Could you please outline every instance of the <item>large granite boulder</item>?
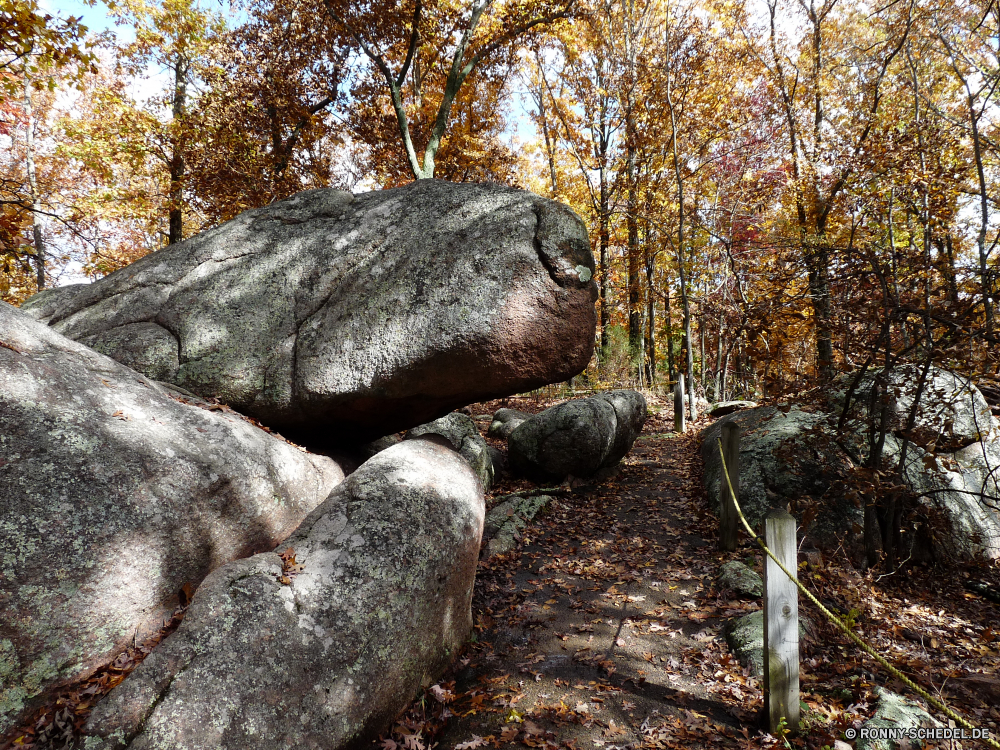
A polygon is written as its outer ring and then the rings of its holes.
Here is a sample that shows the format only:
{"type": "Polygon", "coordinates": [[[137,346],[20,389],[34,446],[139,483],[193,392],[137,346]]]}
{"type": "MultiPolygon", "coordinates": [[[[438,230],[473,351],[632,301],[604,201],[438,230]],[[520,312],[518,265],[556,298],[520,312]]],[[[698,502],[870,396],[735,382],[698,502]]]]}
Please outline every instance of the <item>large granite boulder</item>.
{"type": "Polygon", "coordinates": [[[481,436],[475,423],[468,415],[457,412],[453,412],[441,418],[413,428],[406,433],[405,440],[430,435],[435,435],[444,439],[468,462],[482,484],[484,491],[488,491],[492,485],[496,474],[493,457],[486,442],[481,436]]]}
{"type": "Polygon", "coordinates": [[[577,477],[590,477],[602,469],[615,466],[628,452],[641,431],[647,415],[647,405],[644,397],[636,391],[612,391],[587,398],[568,401],[550,408],[524,421],[509,434],[508,441],[510,467],[513,471],[540,479],[561,480],[570,475],[577,477]]]}
{"type": "MultiPolygon", "coordinates": [[[[899,464],[904,438],[908,443],[902,478],[917,499],[920,527],[907,529],[905,553],[917,559],[932,556],[963,560],[1000,558],[1000,516],[995,499],[1000,496],[1000,427],[976,386],[950,372],[932,367],[911,428],[907,426],[919,378],[917,367],[903,367],[890,374],[874,396],[877,404],[886,393],[887,430],[882,453],[882,468],[895,469],[899,464]]],[[[837,429],[851,378],[841,377],[830,388],[825,404],[805,410],[795,405],[754,408],[724,417],[703,431],[704,482],[710,498],[717,503],[722,475],[718,444],[722,425],[734,419],[740,426],[740,503],[751,525],[759,525],[772,506],[815,504],[817,511],[809,528],[802,530],[817,544],[843,548],[858,563],[864,558],[862,497],[853,489],[858,468],[868,461],[871,394],[878,372],[862,378],[852,397],[842,431],[837,429]]]]}
{"type": "Polygon", "coordinates": [[[471,631],[471,597],[484,518],[484,500],[480,484],[463,458],[430,437],[396,444],[366,462],[328,497],[286,542],[304,569],[282,585],[282,558],[271,552],[233,563],[214,572],[198,590],[182,624],[114,691],[97,706],[85,729],[87,750],[155,748],[162,750],[244,750],[248,748],[340,748],[359,745],[386,726],[450,662],[471,631]]]}
{"type": "Polygon", "coordinates": [[[289,435],[298,430],[300,439],[357,443],[427,422],[463,405],[520,392],[569,378],[586,367],[594,345],[596,286],[587,229],[569,208],[528,192],[494,185],[421,180],[400,188],[356,195],[331,189],[312,190],[245,213],[227,223],[145,257],[83,289],[29,300],[23,307],[63,333],[147,374],[219,400],[289,435]]]}
{"type": "Polygon", "coordinates": [[[186,583],[195,586],[212,570],[235,559],[274,548],[344,479],[334,460],[304,452],[231,413],[204,408],[91,349],[66,338],[10,306],[0,302],[0,737],[52,687],[83,676],[111,658],[128,642],[158,629],[177,603],[177,593],[186,583]]]}
{"type": "MultiPolygon", "coordinates": [[[[996,423],[988,403],[977,387],[969,380],[949,371],[934,366],[929,369],[917,407],[912,428],[906,429],[920,381],[921,366],[909,364],[894,368],[884,379],[877,369],[861,378],[852,395],[846,422],[860,427],[865,427],[869,419],[870,401],[875,386],[881,383],[887,402],[888,432],[906,439],[932,453],[952,453],[973,444],[996,437],[996,423]]],[[[852,376],[844,375],[839,378],[828,392],[829,409],[839,414],[846,401],[852,376]]],[[[865,453],[868,448],[858,441],[858,449],[865,453]]],[[[880,399],[882,391],[876,390],[874,395],[880,399]]]]}
{"type": "Polygon", "coordinates": [[[734,420],[741,427],[739,501],[750,526],[760,528],[769,510],[808,498],[823,498],[824,508],[808,531],[811,536],[819,535],[830,541],[850,523],[863,523],[862,511],[842,493],[828,491],[848,475],[854,464],[825,429],[832,415],[822,412],[807,412],[795,405],[780,407],[758,407],[734,413],[721,418],[703,430],[701,452],[704,464],[703,480],[711,502],[718,504],[720,483],[723,479],[718,446],[722,425],[734,420]]]}

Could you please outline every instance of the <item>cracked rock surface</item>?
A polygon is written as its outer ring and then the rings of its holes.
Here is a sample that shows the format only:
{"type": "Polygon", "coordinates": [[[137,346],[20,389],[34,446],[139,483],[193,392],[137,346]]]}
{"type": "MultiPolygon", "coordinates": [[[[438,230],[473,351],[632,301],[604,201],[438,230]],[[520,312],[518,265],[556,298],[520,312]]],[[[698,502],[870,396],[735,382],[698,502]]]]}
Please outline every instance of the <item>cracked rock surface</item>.
{"type": "Polygon", "coordinates": [[[221,401],[287,433],[310,433],[332,443],[372,439],[435,419],[463,404],[521,392],[580,373],[591,357],[596,326],[594,264],[585,225],[569,208],[527,192],[490,184],[457,184],[436,180],[420,180],[400,188],[357,195],[329,189],[312,190],[243,214],[228,223],[152,254],[91,285],[36,295],[23,308],[63,333],[145,373],[221,401]]]}
{"type": "Polygon", "coordinates": [[[471,631],[471,597],[485,512],[482,487],[464,458],[431,437],[410,439],[378,453],[341,484],[282,546],[291,546],[304,569],[282,583],[282,559],[273,552],[234,562],[212,573],[197,592],[181,626],[96,708],[85,729],[87,750],[127,748],[244,750],[248,748],[338,748],[356,745],[394,719],[416,694],[445,668],[471,631]]]}
{"type": "Polygon", "coordinates": [[[157,630],[176,604],[178,591],[186,584],[196,585],[212,570],[235,559],[268,550],[290,534],[345,476],[333,459],[307,453],[267,433],[234,414],[207,410],[178,400],[169,389],[55,331],[6,304],[0,302],[0,736],[54,687],[83,676],[108,660],[132,641],[157,630]]]}

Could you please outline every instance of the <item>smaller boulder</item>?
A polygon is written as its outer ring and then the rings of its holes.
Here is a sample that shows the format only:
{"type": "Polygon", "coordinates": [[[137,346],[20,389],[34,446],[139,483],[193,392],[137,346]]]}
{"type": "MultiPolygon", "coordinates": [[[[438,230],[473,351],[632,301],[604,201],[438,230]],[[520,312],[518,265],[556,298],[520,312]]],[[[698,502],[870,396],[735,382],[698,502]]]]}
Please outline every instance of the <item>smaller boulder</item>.
{"type": "Polygon", "coordinates": [[[496,473],[489,447],[480,434],[472,418],[460,412],[453,412],[441,418],[413,428],[407,432],[404,439],[408,439],[430,435],[436,435],[445,439],[470,465],[482,484],[484,491],[488,491],[492,484],[496,473]]]}
{"type": "MultiPolygon", "coordinates": [[[[916,703],[877,685],[875,691],[879,701],[875,716],[864,723],[863,728],[868,730],[889,728],[904,729],[926,727],[939,727],[944,726],[935,719],[916,703]]],[[[867,732],[864,737],[858,739],[856,746],[857,750],[891,750],[899,745],[890,739],[872,739],[867,732]]]]}
{"type": "Polygon", "coordinates": [[[492,446],[487,445],[487,449],[493,465],[494,473],[494,477],[504,471],[507,462],[505,454],[500,450],[492,446]]]}
{"type": "MultiPolygon", "coordinates": [[[[748,668],[752,675],[759,676],[763,674],[764,659],[763,652],[764,626],[764,613],[761,609],[754,612],[728,621],[723,627],[723,634],[730,649],[741,664],[748,668]]],[[[799,614],[799,635],[801,639],[811,628],[810,621],[799,614]]]]}
{"type": "Polygon", "coordinates": [[[568,401],[550,408],[526,420],[513,430],[508,437],[509,459],[512,471],[544,480],[561,480],[568,476],[591,477],[602,469],[615,466],[628,452],[641,431],[647,415],[645,398],[636,391],[613,391],[588,398],[568,401]]]}
{"type": "Polygon", "coordinates": [[[552,498],[547,495],[539,495],[523,498],[517,495],[512,495],[505,498],[490,510],[486,517],[483,536],[485,545],[484,552],[486,558],[491,558],[508,552],[514,549],[528,523],[544,508],[548,505],[552,498]]]}
{"type": "Polygon", "coordinates": [[[723,628],[723,634],[731,651],[742,665],[748,668],[752,675],[759,676],[763,674],[763,611],[758,611],[727,621],[723,628]]]}
{"type": "Polygon", "coordinates": [[[506,440],[514,429],[534,415],[530,413],[508,408],[501,408],[493,415],[492,420],[487,432],[488,437],[498,438],[506,440]]]}
{"type": "Polygon", "coordinates": [[[760,575],[739,561],[731,561],[720,567],[717,583],[718,589],[722,591],[730,591],[741,597],[755,599],[764,596],[764,584],[760,575]]]}
{"type": "Polygon", "coordinates": [[[469,467],[455,452],[431,439],[413,439],[379,453],[338,486],[282,546],[293,547],[297,565],[293,571],[277,553],[263,553],[219,567],[199,588],[180,628],[156,648],[130,676],[97,705],[83,731],[87,750],[157,748],[161,750],[244,750],[248,748],[308,748],[334,750],[361,746],[392,723],[417,692],[446,669],[472,630],[471,602],[484,516],[483,491],[469,467]]]}

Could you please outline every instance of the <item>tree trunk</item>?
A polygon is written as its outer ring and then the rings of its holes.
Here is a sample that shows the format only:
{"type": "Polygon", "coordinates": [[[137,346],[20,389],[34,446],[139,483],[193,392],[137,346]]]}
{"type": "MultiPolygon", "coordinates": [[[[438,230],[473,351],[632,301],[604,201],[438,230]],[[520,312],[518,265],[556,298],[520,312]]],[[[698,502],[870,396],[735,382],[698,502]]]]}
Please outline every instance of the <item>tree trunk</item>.
{"type": "MultiPolygon", "coordinates": [[[[668,64],[666,74],[665,96],[668,107],[671,129],[671,145],[673,168],[677,190],[678,210],[678,239],[677,254],[680,282],[680,290],[683,313],[683,331],[686,355],[686,383],[688,395],[688,418],[693,422],[698,416],[695,408],[693,351],[691,335],[691,313],[688,284],[685,267],[684,178],[681,166],[677,133],[676,115],[673,96],[673,81],[671,68],[668,64]]],[[[670,40],[670,20],[668,15],[666,27],[666,50],[668,59],[671,47],[670,40]]]]}
{"type": "MultiPolygon", "coordinates": [[[[534,96],[539,109],[539,117],[541,122],[543,138],[546,150],[549,168],[551,187],[551,194],[554,199],[558,192],[558,185],[555,161],[555,135],[551,133],[548,124],[544,98],[547,84],[540,84],[534,96]]],[[[541,57],[540,49],[535,49],[535,58],[540,78],[545,75],[541,57]]]]}
{"type": "Polygon", "coordinates": [[[640,265],[637,208],[636,150],[631,144],[627,148],[627,175],[628,187],[626,220],[628,237],[627,242],[628,304],[628,330],[629,352],[634,376],[638,375],[641,365],[642,327],[640,307],[641,303],[639,269],[640,265]]]}
{"type": "Polygon", "coordinates": [[[716,353],[714,365],[714,396],[716,401],[724,400],[721,395],[722,383],[721,368],[723,348],[723,344],[722,340],[723,334],[723,318],[721,316],[718,322],[716,353]]]}
{"type": "Polygon", "coordinates": [[[729,363],[732,349],[731,347],[726,350],[724,356],[721,371],[721,380],[719,400],[726,400],[729,385],[728,382],[728,375],[729,363]]]}
{"type": "Polygon", "coordinates": [[[26,59],[24,74],[24,105],[26,117],[26,133],[25,137],[26,153],[26,169],[31,202],[32,224],[32,232],[35,254],[37,290],[45,289],[46,278],[45,267],[45,250],[42,227],[40,221],[41,204],[37,180],[35,161],[34,129],[36,124],[34,116],[31,92],[31,81],[28,71],[28,63],[26,59]]]}
{"type": "Polygon", "coordinates": [[[704,392],[705,388],[706,356],[706,339],[704,314],[699,315],[700,358],[700,371],[699,373],[701,390],[704,392]]]}
{"type": "Polygon", "coordinates": [[[665,338],[666,342],[667,361],[668,371],[668,380],[673,381],[675,377],[676,371],[674,360],[672,322],[670,300],[670,289],[669,284],[665,284],[664,306],[666,330],[666,334],[665,338]]]}
{"type": "Polygon", "coordinates": [[[174,68],[175,76],[172,106],[173,123],[175,131],[171,140],[172,153],[169,165],[170,175],[170,196],[168,238],[168,244],[175,244],[183,241],[183,179],[185,171],[184,148],[183,139],[177,131],[182,126],[186,105],[186,96],[188,61],[183,55],[178,55],[174,68]]]}
{"type": "Polygon", "coordinates": [[[829,273],[829,252],[821,243],[826,238],[821,238],[820,242],[807,242],[805,250],[808,272],[808,284],[813,307],[817,354],[817,371],[821,382],[829,382],[833,376],[832,312],[829,273]]]}
{"type": "Polygon", "coordinates": [[[646,304],[647,322],[646,329],[647,381],[651,387],[656,379],[656,362],[654,289],[653,285],[654,269],[653,257],[650,249],[651,241],[647,230],[645,246],[646,264],[646,278],[647,284],[646,293],[647,297],[646,304]]]}
{"type": "Polygon", "coordinates": [[[608,268],[610,239],[609,222],[609,199],[605,163],[602,154],[602,160],[599,172],[600,186],[600,214],[599,218],[600,246],[600,276],[599,281],[601,340],[601,358],[602,364],[607,361],[610,355],[610,314],[608,296],[608,268]]]}

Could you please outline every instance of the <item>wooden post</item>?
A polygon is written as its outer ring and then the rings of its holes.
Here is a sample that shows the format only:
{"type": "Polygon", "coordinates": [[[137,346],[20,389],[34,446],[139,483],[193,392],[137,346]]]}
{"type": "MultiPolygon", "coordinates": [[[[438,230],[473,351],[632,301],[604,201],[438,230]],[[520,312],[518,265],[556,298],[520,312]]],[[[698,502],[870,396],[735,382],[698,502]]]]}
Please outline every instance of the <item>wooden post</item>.
{"type": "MultiPolygon", "coordinates": [[[[768,556],[765,560],[764,641],[764,702],[770,731],[775,732],[783,718],[785,727],[794,732],[798,731],[800,710],[799,701],[799,668],[797,586],[768,556]]],[[[766,545],[791,573],[796,574],[796,520],[784,509],[774,509],[767,515],[765,523],[766,545]]]]}
{"type": "Polygon", "coordinates": [[[682,433],[686,432],[685,405],[684,378],[683,374],[679,374],[677,382],[674,389],[674,418],[675,432],[682,433]]]}
{"type": "MultiPolygon", "coordinates": [[[[737,547],[738,535],[738,517],[736,507],[725,476],[720,478],[720,549],[724,551],[735,551],[737,547]]],[[[732,487],[738,501],[739,493],[739,454],[740,434],[739,425],[734,421],[729,421],[722,426],[721,434],[722,448],[726,466],[732,487]]]]}

